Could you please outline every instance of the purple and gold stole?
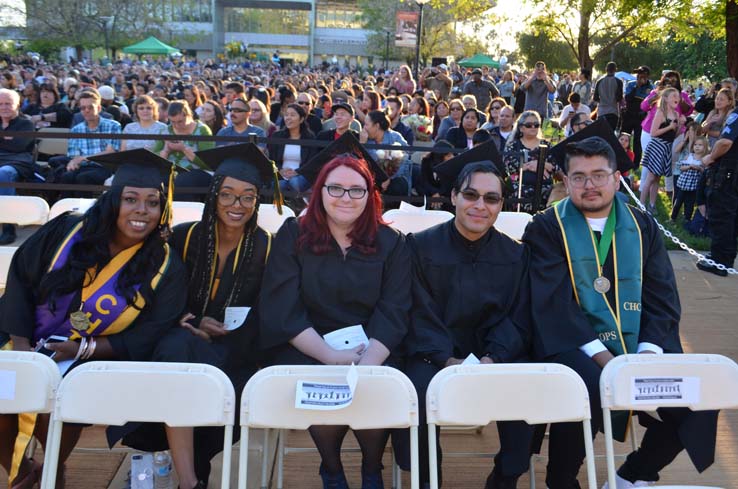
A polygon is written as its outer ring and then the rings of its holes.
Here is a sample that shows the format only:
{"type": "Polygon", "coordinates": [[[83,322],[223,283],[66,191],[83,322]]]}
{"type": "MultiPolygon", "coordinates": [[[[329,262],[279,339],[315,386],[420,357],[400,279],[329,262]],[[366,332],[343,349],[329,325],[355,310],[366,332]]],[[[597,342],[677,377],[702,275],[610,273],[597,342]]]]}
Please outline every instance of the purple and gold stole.
{"type": "MultiPolygon", "coordinates": [[[[73,328],[69,319],[69,308],[75,293],[71,293],[56,299],[56,308],[52,312],[48,303],[36,306],[36,327],[34,333],[35,343],[52,335],[66,336],[73,340],[83,337],[112,335],[121,332],[131,325],[146,304],[139,292],[140,285],[135,286],[136,294],[134,301],[135,307],[128,305],[126,299],[115,292],[115,286],[122,270],[144,244],[142,242],[120,252],[104,267],[97,273],[93,268],[87,271],[81,295],[82,305],[81,309],[87,316],[90,321],[90,327],[85,331],[80,331],[73,328]]],[[[36,413],[20,413],[18,417],[18,434],[15,441],[9,480],[9,486],[17,475],[19,467],[35,428],[36,413]]],[[[62,242],[53,258],[48,271],[58,270],[68,261],[73,246],[81,239],[82,221],[73,228],[62,242]]],[[[170,262],[170,246],[164,243],[165,257],[160,268],[151,281],[152,291],[156,289],[170,262]]]]}
{"type": "MultiPolygon", "coordinates": [[[[135,307],[127,304],[126,300],[116,292],[115,287],[121,271],[143,245],[143,241],[120,252],[98,273],[93,269],[88,270],[85,279],[85,284],[81,292],[82,310],[90,321],[90,327],[84,331],[74,330],[69,319],[69,307],[75,293],[71,293],[56,299],[56,307],[53,312],[47,303],[36,307],[36,326],[33,340],[38,341],[51,335],[59,335],[69,337],[74,340],[82,337],[111,335],[123,331],[134,321],[145,305],[145,301],[139,292],[140,285],[135,285],[136,294],[134,301],[135,307]]],[[[70,232],[57,251],[49,267],[49,271],[58,270],[66,264],[72,248],[81,238],[80,230],[82,226],[81,221],[70,232]]],[[[162,267],[151,282],[152,291],[156,288],[169,262],[169,247],[165,244],[166,256],[162,267]]]]}

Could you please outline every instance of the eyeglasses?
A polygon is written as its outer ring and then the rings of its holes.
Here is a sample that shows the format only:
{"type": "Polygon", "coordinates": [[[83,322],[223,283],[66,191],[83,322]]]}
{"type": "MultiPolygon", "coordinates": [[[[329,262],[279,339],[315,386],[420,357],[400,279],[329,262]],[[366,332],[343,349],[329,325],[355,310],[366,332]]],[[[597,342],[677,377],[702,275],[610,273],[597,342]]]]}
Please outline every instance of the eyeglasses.
{"type": "Polygon", "coordinates": [[[452,111],[463,111],[463,109],[462,107],[454,106],[449,109],[452,111]]]}
{"type": "Polygon", "coordinates": [[[235,113],[245,113],[250,112],[250,109],[236,108],[232,108],[231,107],[230,112],[235,113]]]}
{"type": "Polygon", "coordinates": [[[604,173],[606,172],[598,172],[600,173],[595,173],[589,176],[578,174],[568,177],[569,182],[576,188],[585,188],[587,181],[591,181],[594,187],[601,187],[605,185],[608,181],[610,176],[616,172],[604,173]]]}
{"type": "Polygon", "coordinates": [[[483,200],[485,204],[492,205],[496,205],[500,204],[503,200],[501,196],[495,193],[487,193],[483,195],[473,189],[468,188],[460,192],[462,196],[466,201],[473,202],[477,202],[480,197],[481,196],[483,200]]]}
{"type": "Polygon", "coordinates": [[[342,198],[344,194],[348,193],[350,199],[356,200],[361,199],[368,193],[367,189],[358,187],[344,188],[340,186],[334,185],[325,185],[324,188],[326,188],[328,193],[331,197],[338,198],[342,198]]]}
{"type": "Polygon", "coordinates": [[[527,128],[540,128],[540,123],[534,122],[536,123],[532,123],[529,122],[527,123],[520,124],[524,127],[527,128]]]}
{"type": "Polygon", "coordinates": [[[252,195],[242,195],[238,196],[234,194],[226,192],[219,192],[218,195],[218,203],[226,207],[232,206],[238,201],[241,206],[245,208],[249,208],[253,207],[256,201],[256,197],[252,195]]]}
{"type": "Polygon", "coordinates": [[[491,105],[490,110],[501,110],[502,107],[500,106],[492,106],[491,105]]]}

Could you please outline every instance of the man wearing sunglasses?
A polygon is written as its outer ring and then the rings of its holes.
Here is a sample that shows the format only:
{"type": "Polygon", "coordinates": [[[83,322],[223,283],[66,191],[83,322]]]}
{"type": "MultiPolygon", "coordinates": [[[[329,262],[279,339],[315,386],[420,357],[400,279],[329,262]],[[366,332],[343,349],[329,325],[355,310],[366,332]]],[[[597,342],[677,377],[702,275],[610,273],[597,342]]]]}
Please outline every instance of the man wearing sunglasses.
{"type": "MultiPolygon", "coordinates": [[[[419,435],[420,453],[428,454],[425,418],[425,394],[430,380],[441,369],[466,362],[480,363],[507,363],[526,359],[529,334],[527,276],[528,248],[493,228],[503,204],[503,178],[491,161],[466,163],[466,153],[437,166],[436,171],[441,178],[454,180],[451,199],[457,217],[449,221],[408,237],[408,243],[414,252],[413,299],[410,331],[406,340],[408,355],[405,372],[413,382],[418,393],[421,431],[419,435]]],[[[501,447],[495,459],[495,468],[487,479],[485,488],[514,488],[518,477],[528,469],[531,428],[524,422],[498,422],[501,447]]],[[[421,455],[421,485],[429,480],[428,460],[421,455]]],[[[407,456],[407,450],[398,450],[401,455],[407,456]]]]}
{"type": "MultiPolygon", "coordinates": [[[[251,134],[260,138],[265,138],[266,134],[262,128],[254,125],[250,124],[250,119],[251,109],[250,105],[246,100],[243,94],[238,94],[231,100],[229,113],[230,119],[230,124],[217,132],[216,136],[241,137],[247,140],[251,134]]],[[[235,141],[218,141],[216,146],[226,146],[242,143],[234,140],[235,141]]],[[[266,146],[264,142],[257,143],[262,151],[266,146]]]]}
{"type": "MultiPolygon", "coordinates": [[[[614,148],[598,135],[567,143],[564,167],[567,173],[564,180],[569,196],[533,218],[523,237],[531,252],[530,269],[533,354],[536,360],[564,364],[576,371],[586,384],[589,394],[593,434],[602,429],[599,379],[602,368],[616,355],[627,353],[655,354],[683,352],[679,336],[680,303],[673,270],[660,233],[651,217],[615,198],[621,182],[614,148]]],[[[700,473],[713,462],[717,416],[715,412],[693,412],[685,408],[658,409],[659,420],[639,412],[640,423],[647,428],[638,450],[630,454],[618,471],[616,489],[650,486],[659,479],[659,474],[684,448],[700,473]]],[[[548,470],[545,484],[551,489],[578,489],[577,474],[585,458],[581,423],[557,423],[550,426],[548,470]]],[[[622,441],[627,431],[629,413],[617,413],[613,420],[615,438],[622,441]]]]}

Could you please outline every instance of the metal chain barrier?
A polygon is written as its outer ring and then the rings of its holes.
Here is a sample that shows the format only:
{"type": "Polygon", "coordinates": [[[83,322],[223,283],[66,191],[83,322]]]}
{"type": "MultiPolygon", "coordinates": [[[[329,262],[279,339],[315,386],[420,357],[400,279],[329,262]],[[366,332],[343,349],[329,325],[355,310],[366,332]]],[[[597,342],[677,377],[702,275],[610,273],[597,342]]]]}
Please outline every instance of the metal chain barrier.
{"type": "Polygon", "coordinates": [[[621,188],[624,187],[640,209],[642,211],[650,215],[654,220],[661,232],[675,244],[688,253],[703,262],[720,270],[725,271],[729,274],[738,275],[738,270],[727,267],[724,265],[716,262],[691,248],[677,237],[660,223],[652,213],[647,210],[645,206],[634,193],[625,180],[621,175],[621,188]]]}

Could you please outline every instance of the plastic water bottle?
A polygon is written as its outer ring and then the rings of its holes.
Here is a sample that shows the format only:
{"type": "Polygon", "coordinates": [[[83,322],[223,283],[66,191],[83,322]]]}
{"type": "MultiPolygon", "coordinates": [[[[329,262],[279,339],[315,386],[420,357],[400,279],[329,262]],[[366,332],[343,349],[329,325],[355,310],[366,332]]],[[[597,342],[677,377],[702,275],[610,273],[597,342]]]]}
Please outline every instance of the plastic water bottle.
{"type": "Polygon", "coordinates": [[[171,474],[172,466],[172,462],[171,457],[168,451],[163,451],[161,452],[156,452],[154,456],[154,485],[155,489],[171,489],[172,483],[172,478],[171,474]]]}

